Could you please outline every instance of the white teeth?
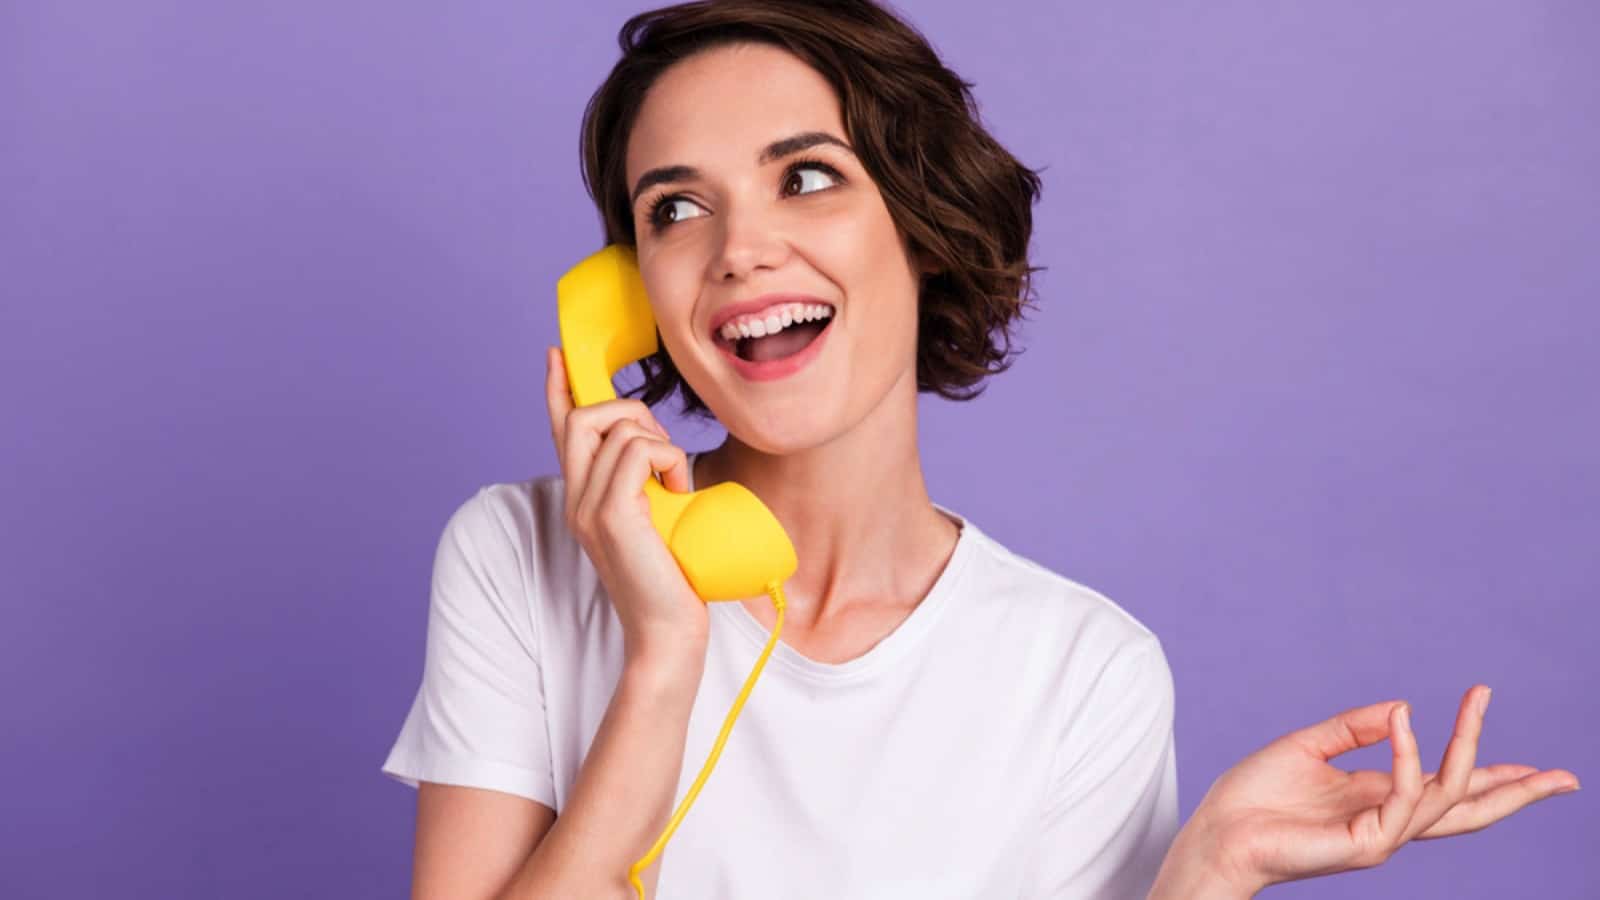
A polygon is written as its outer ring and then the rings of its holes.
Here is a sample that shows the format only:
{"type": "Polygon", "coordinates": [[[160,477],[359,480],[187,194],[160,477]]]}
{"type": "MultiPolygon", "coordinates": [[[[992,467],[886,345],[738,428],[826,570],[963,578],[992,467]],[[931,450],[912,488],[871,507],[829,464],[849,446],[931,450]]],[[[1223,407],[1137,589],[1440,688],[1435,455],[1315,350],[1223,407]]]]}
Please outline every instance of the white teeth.
{"type": "Polygon", "coordinates": [[[824,304],[798,304],[783,307],[762,318],[743,319],[727,323],[719,330],[720,337],[732,341],[743,338],[764,337],[797,323],[814,321],[830,317],[833,311],[824,304]]]}

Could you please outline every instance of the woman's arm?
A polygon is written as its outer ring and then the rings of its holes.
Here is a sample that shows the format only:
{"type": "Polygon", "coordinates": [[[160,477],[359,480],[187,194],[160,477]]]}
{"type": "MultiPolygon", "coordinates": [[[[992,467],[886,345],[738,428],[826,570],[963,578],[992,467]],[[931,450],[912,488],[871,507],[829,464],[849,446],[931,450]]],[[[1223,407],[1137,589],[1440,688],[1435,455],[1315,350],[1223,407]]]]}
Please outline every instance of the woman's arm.
{"type": "MultiPolygon", "coordinates": [[[[635,896],[626,876],[632,864],[647,852],[669,820],[683,758],[689,716],[703,671],[705,648],[688,646],[681,652],[654,658],[636,657],[628,662],[575,783],[571,800],[498,900],[580,897],[630,899],[635,896]]],[[[640,874],[649,897],[655,896],[659,862],[640,874]]]]}
{"type": "Polygon", "coordinates": [[[486,898],[498,896],[554,822],[556,812],[548,805],[499,790],[418,779],[411,896],[415,900],[438,900],[442,898],[486,898]]]}
{"type": "MultiPolygon", "coordinates": [[[[564,520],[593,564],[621,625],[625,660],[608,708],[576,777],[571,800],[529,856],[499,900],[582,897],[634,898],[633,865],[650,851],[671,816],[691,711],[704,668],[709,638],[709,613],[653,526],[641,487],[659,471],[667,489],[683,493],[688,487],[687,458],[640,400],[615,399],[575,408],[563,352],[554,346],[548,349],[546,391],[552,438],[564,475],[564,520]]],[[[645,897],[654,896],[660,866],[642,870],[636,884],[645,897]]]]}

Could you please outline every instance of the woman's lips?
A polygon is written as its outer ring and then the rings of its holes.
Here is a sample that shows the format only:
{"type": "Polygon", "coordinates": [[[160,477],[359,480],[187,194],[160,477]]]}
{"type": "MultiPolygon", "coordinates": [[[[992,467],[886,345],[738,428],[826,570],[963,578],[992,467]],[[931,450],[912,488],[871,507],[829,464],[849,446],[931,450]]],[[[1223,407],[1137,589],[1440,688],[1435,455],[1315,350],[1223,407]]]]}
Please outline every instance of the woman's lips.
{"type": "Polygon", "coordinates": [[[796,374],[810,364],[819,355],[837,317],[837,313],[827,319],[821,331],[804,347],[795,353],[781,359],[761,362],[741,359],[736,353],[737,342],[718,337],[714,342],[737,373],[747,380],[761,382],[780,380],[796,374]]]}
{"type": "Polygon", "coordinates": [[[764,311],[776,306],[792,303],[827,306],[831,310],[838,311],[834,304],[812,295],[796,293],[771,293],[753,299],[732,303],[717,312],[709,323],[713,336],[718,335],[723,325],[740,316],[764,311]]]}

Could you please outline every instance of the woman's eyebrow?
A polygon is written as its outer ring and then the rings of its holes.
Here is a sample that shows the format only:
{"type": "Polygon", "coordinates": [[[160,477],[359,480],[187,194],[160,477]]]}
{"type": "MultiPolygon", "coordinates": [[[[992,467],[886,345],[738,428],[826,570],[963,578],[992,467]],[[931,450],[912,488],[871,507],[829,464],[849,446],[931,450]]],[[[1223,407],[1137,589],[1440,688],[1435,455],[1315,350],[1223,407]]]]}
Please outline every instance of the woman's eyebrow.
{"type": "MultiPolygon", "coordinates": [[[[848,143],[826,132],[812,131],[797,134],[771,143],[758,154],[757,165],[764,165],[817,145],[826,144],[836,145],[853,154],[853,150],[848,143]]],[[[657,185],[692,180],[702,177],[700,170],[692,166],[674,165],[650,169],[641,175],[630,196],[630,205],[636,204],[640,195],[646,190],[657,185]]]]}
{"type": "Polygon", "coordinates": [[[758,165],[764,165],[820,144],[830,144],[838,146],[853,154],[853,149],[845,141],[825,132],[812,131],[801,133],[769,144],[758,157],[758,165]]]}

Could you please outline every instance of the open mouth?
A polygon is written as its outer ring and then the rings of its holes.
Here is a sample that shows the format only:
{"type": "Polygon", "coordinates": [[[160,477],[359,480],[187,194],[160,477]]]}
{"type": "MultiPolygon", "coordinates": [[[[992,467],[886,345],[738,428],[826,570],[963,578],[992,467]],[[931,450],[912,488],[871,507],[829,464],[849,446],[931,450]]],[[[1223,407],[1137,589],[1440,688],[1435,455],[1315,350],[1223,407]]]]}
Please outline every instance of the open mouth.
{"type": "Polygon", "coordinates": [[[753,336],[726,337],[719,333],[715,338],[716,344],[741,359],[750,362],[769,362],[785,359],[802,351],[808,346],[832,324],[833,316],[831,312],[826,317],[809,321],[797,322],[782,327],[775,333],[759,337],[753,336]]]}

